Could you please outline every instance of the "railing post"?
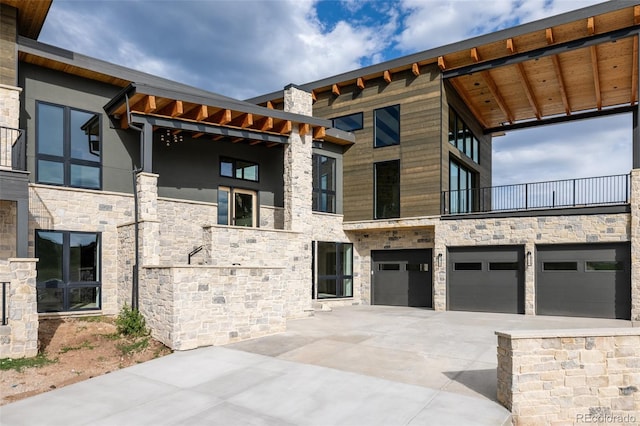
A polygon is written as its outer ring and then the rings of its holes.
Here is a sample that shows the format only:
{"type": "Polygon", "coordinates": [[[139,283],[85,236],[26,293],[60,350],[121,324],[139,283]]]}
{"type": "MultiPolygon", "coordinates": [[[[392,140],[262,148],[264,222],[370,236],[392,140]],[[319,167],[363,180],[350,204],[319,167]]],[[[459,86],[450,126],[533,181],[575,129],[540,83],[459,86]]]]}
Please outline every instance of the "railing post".
{"type": "Polygon", "coordinates": [[[2,282],[2,325],[5,326],[7,325],[7,321],[6,302],[6,288],[7,282],[2,282]]]}
{"type": "Polygon", "coordinates": [[[576,179],[573,179],[573,205],[575,208],[576,204],[576,179]]]}
{"type": "Polygon", "coordinates": [[[529,183],[525,184],[525,210],[529,209],[528,208],[528,193],[529,183]]]}

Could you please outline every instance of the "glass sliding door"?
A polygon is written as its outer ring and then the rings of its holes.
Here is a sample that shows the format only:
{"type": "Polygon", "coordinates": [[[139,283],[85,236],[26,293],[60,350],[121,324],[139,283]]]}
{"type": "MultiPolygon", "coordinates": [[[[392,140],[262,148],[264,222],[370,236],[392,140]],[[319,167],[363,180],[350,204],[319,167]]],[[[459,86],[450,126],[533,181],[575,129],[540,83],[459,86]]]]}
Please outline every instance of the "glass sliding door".
{"type": "Polygon", "coordinates": [[[254,191],[236,188],[218,187],[218,207],[217,222],[221,225],[228,225],[250,227],[257,227],[257,193],[254,191]]]}

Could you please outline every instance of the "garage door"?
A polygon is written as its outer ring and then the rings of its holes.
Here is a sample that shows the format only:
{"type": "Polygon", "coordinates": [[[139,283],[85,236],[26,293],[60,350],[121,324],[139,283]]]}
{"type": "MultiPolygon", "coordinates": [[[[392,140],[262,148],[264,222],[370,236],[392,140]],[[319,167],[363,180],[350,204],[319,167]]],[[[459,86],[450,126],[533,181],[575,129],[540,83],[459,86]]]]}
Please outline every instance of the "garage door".
{"type": "Polygon", "coordinates": [[[373,284],[372,293],[372,304],[379,305],[406,306],[415,307],[432,307],[432,274],[431,269],[432,249],[416,249],[414,250],[396,250],[372,251],[373,284]]]}
{"type": "Polygon", "coordinates": [[[449,310],[513,313],[524,313],[524,248],[520,246],[501,246],[497,247],[448,247],[448,282],[447,297],[449,310]]]}
{"type": "Polygon", "coordinates": [[[631,303],[631,288],[630,245],[626,243],[608,244],[553,245],[537,247],[536,294],[537,314],[554,315],[630,319],[631,303]]]}

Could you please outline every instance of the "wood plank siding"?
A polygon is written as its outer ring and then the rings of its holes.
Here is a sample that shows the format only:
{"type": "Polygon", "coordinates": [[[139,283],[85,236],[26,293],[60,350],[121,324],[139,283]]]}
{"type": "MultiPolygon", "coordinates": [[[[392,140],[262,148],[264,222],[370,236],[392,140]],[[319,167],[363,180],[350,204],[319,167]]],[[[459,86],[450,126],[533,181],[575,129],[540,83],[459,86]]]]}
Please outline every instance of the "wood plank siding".
{"type": "MultiPolygon", "coordinates": [[[[344,153],[344,221],[370,220],[374,218],[374,163],[400,159],[400,217],[428,216],[440,214],[441,189],[448,189],[449,156],[465,157],[448,143],[448,105],[441,95],[443,83],[440,71],[436,65],[422,66],[417,77],[412,69],[392,74],[390,83],[382,77],[364,81],[364,89],[360,89],[355,81],[336,90],[317,93],[314,105],[314,116],[327,119],[363,112],[363,129],[355,131],[356,143],[344,153]],[[374,109],[400,104],[400,145],[374,148],[374,109]]],[[[458,105],[482,145],[481,154],[484,164],[479,166],[468,160],[472,169],[484,175],[490,168],[490,143],[484,143],[490,137],[485,137],[464,106],[458,105]]],[[[480,182],[488,182],[484,176],[480,182]]],[[[461,102],[456,96],[454,102],[461,102]]]]}

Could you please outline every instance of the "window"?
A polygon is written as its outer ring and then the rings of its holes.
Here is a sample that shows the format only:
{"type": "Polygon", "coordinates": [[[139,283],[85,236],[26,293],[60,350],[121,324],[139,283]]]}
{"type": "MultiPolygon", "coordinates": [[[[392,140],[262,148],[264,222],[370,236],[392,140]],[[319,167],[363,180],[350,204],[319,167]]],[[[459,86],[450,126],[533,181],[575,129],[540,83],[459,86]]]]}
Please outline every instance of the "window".
{"type": "Polygon", "coordinates": [[[459,271],[478,271],[482,270],[482,263],[480,262],[458,262],[454,263],[454,270],[459,271]]]}
{"type": "Polygon", "coordinates": [[[477,163],[479,163],[479,141],[473,134],[469,128],[452,108],[449,108],[449,142],[458,148],[458,150],[477,163]]]}
{"type": "Polygon", "coordinates": [[[38,312],[55,312],[62,311],[95,310],[100,309],[101,305],[100,294],[100,235],[95,233],[52,231],[38,231],[36,233],[35,250],[39,261],[37,265],[37,300],[38,312]]]}
{"type": "Polygon", "coordinates": [[[253,227],[257,227],[257,195],[255,191],[235,188],[218,187],[218,219],[217,223],[221,225],[227,225],[253,227]]]}
{"type": "Polygon", "coordinates": [[[400,142],[400,106],[398,105],[391,106],[374,110],[374,147],[382,147],[394,145],[398,145],[400,142]]]}
{"type": "Polygon", "coordinates": [[[466,213],[474,211],[474,192],[475,174],[463,166],[453,161],[450,161],[449,208],[450,213],[466,213]]]}
{"type": "Polygon", "coordinates": [[[222,157],[220,160],[220,176],[257,182],[259,179],[259,173],[258,175],[259,168],[258,164],[252,162],[222,157]]]}
{"type": "Polygon", "coordinates": [[[340,117],[332,118],[332,126],[338,129],[349,132],[362,129],[363,127],[363,113],[361,112],[340,117]]]}
{"type": "Polygon", "coordinates": [[[489,265],[489,270],[496,271],[498,271],[519,270],[520,266],[520,262],[490,262],[489,265]]]}
{"type": "Polygon", "coordinates": [[[347,297],[353,297],[353,245],[349,243],[319,242],[314,242],[313,247],[313,255],[315,268],[313,297],[319,299],[347,297]]]}
{"type": "Polygon", "coordinates": [[[585,265],[585,271],[620,271],[624,270],[624,261],[587,261],[585,265]]]}
{"type": "Polygon", "coordinates": [[[313,211],[332,213],[336,213],[336,159],[322,155],[317,154],[313,154],[313,182],[312,205],[313,211]]]}
{"type": "Polygon", "coordinates": [[[396,218],[400,216],[400,164],[399,159],[387,162],[375,163],[374,168],[375,192],[374,196],[375,210],[375,219],[396,218]]]}
{"type": "Polygon", "coordinates": [[[101,115],[67,107],[38,102],[36,111],[37,117],[36,180],[40,183],[94,189],[101,189],[101,115]]]}
{"type": "Polygon", "coordinates": [[[577,262],[565,261],[560,261],[556,262],[543,262],[543,271],[577,271],[578,267],[577,262]]]}

